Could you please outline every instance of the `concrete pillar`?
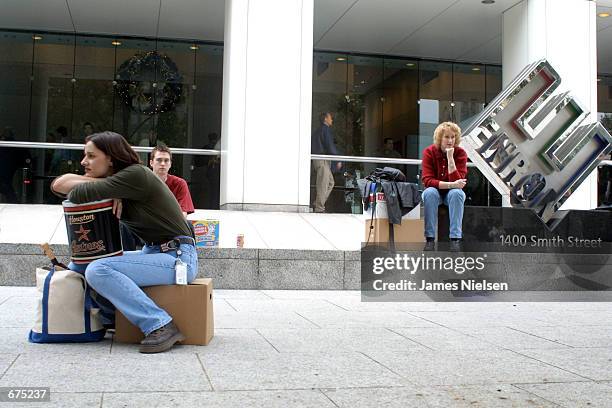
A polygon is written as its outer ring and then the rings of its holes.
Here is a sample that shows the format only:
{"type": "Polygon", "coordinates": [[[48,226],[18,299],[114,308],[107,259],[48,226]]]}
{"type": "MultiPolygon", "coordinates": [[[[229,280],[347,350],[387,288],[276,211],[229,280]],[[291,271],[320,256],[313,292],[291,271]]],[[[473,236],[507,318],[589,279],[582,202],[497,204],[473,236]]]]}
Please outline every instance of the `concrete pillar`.
{"type": "MultiPolygon", "coordinates": [[[[545,57],[563,79],[555,94],[569,90],[576,99],[581,102],[590,113],[584,123],[597,121],[597,99],[596,22],[596,6],[594,1],[580,0],[524,0],[504,12],[502,22],[502,79],[505,87],[526,65],[545,57]]],[[[589,209],[597,207],[597,176],[595,170],[564,204],[560,209],[589,209]]]]}
{"type": "Polygon", "coordinates": [[[223,110],[222,115],[220,209],[278,211],[308,211],[309,203],[313,44],[313,0],[226,0],[224,46],[223,110]]]}

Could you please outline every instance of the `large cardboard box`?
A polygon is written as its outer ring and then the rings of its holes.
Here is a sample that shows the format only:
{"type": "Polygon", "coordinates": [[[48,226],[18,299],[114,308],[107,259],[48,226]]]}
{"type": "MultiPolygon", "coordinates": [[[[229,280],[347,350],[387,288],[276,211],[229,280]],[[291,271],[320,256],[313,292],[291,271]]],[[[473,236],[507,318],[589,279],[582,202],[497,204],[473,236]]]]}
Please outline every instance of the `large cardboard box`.
{"type": "MultiPolygon", "coordinates": [[[[144,292],[159,306],[168,312],[179,329],[187,338],[181,344],[198,345],[208,345],[214,334],[214,322],[212,292],[212,279],[208,278],[195,279],[190,285],[176,285],[154,286],[143,288],[144,292]]],[[[114,339],[124,343],[139,343],[144,337],[140,329],[130,323],[118,310],[115,321],[116,331],[114,339]]]]}
{"type": "MultiPolygon", "coordinates": [[[[375,196],[376,204],[373,218],[371,208],[364,212],[365,228],[365,235],[364,242],[373,243],[384,243],[389,242],[389,225],[387,205],[384,193],[380,192],[375,196]]],[[[420,243],[425,241],[424,234],[424,220],[420,218],[420,203],[411,211],[403,216],[401,221],[401,225],[394,225],[394,243],[420,243]]]]}
{"type": "MultiPolygon", "coordinates": [[[[425,241],[424,234],[424,220],[420,219],[402,219],[401,225],[394,225],[394,241],[396,244],[401,243],[420,243],[425,241]]],[[[365,238],[364,242],[375,243],[384,243],[389,242],[389,228],[390,224],[388,219],[375,218],[373,221],[367,220],[365,224],[365,238]],[[374,225],[374,229],[370,229],[370,225],[374,225]]]]}

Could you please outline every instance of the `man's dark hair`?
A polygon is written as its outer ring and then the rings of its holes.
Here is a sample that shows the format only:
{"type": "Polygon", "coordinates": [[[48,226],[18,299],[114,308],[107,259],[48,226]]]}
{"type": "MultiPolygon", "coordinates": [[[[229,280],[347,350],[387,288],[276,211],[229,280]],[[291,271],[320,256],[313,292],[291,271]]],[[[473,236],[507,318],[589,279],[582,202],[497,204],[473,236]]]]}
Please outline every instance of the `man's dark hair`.
{"type": "Polygon", "coordinates": [[[92,127],[92,130],[94,126],[93,125],[91,122],[85,122],[83,125],[83,127],[88,126],[92,127]]]}
{"type": "Polygon", "coordinates": [[[165,152],[169,154],[170,158],[171,161],[172,159],[172,153],[168,147],[168,146],[162,143],[160,143],[152,150],[150,156],[150,160],[154,160],[155,156],[157,152],[165,152]]]}
{"type": "Polygon", "coordinates": [[[387,144],[388,141],[394,142],[392,138],[385,138],[384,140],[384,144],[387,144]]]}
{"type": "Polygon", "coordinates": [[[319,117],[319,120],[321,124],[323,124],[327,115],[333,116],[332,112],[322,112],[319,117]]]}
{"type": "Polygon", "coordinates": [[[115,132],[105,131],[106,132],[95,133],[86,137],[85,142],[91,142],[100,150],[105,154],[111,157],[111,161],[113,165],[114,172],[120,171],[133,164],[137,164],[141,163],[140,158],[123,136],[115,132]]]}

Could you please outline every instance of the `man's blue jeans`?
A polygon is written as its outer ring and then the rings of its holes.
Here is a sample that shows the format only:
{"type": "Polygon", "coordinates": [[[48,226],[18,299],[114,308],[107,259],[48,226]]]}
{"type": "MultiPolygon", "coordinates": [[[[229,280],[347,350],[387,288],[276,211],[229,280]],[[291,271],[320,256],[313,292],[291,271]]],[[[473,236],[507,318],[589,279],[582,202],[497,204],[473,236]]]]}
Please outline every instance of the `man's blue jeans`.
{"type": "MultiPolygon", "coordinates": [[[[145,245],[141,251],[130,251],[121,256],[105,258],[94,261],[88,265],[85,271],[85,276],[88,283],[98,294],[111,302],[130,322],[139,327],[145,335],[169,323],[172,319],[167,312],[156,305],[140,288],[148,286],[161,285],[175,285],[175,264],[177,255],[175,250],[162,253],[159,246],[151,246],[145,245]]],[[[194,245],[180,244],[181,253],[180,259],[187,264],[187,276],[189,284],[196,278],[198,267],[197,253],[194,245]]]]}
{"type": "Polygon", "coordinates": [[[422,197],[424,205],[425,220],[424,233],[426,238],[435,238],[436,234],[438,218],[438,208],[441,204],[445,204],[449,208],[450,230],[450,238],[462,238],[462,222],[464,210],[465,194],[461,189],[452,189],[445,191],[441,194],[437,188],[429,187],[424,190],[422,197]]]}

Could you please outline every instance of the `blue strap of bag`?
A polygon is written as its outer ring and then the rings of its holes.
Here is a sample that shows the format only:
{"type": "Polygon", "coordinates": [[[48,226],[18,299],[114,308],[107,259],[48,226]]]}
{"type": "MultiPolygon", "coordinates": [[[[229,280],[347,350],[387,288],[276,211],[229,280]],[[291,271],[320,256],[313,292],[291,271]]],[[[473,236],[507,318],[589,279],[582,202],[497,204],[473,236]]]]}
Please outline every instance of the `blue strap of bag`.
{"type": "Polygon", "coordinates": [[[45,279],[43,287],[42,308],[42,334],[47,335],[48,333],[48,306],[49,296],[50,282],[53,275],[55,271],[55,267],[56,266],[52,265],[50,270],[45,279]]]}

